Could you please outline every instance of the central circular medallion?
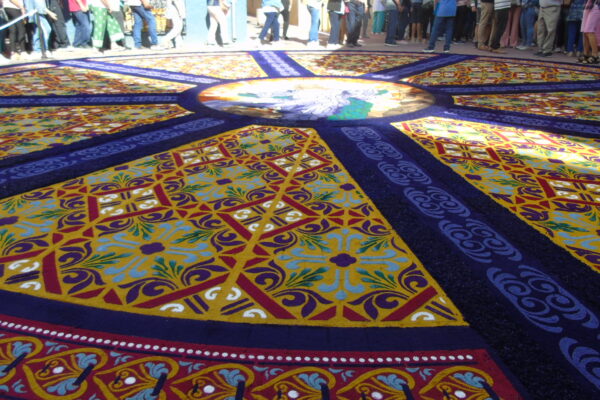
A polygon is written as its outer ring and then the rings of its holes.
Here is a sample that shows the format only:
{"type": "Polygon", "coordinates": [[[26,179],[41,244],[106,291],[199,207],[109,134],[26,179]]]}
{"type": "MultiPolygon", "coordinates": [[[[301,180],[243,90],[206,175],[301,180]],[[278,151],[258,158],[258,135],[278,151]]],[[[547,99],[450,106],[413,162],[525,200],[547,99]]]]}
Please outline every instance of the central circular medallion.
{"type": "Polygon", "coordinates": [[[389,117],[418,111],[434,104],[435,100],[433,95],[421,89],[399,83],[361,79],[339,78],[282,78],[239,81],[211,87],[199,93],[199,100],[206,106],[217,110],[235,114],[274,119],[299,120],[350,120],[389,117]]]}

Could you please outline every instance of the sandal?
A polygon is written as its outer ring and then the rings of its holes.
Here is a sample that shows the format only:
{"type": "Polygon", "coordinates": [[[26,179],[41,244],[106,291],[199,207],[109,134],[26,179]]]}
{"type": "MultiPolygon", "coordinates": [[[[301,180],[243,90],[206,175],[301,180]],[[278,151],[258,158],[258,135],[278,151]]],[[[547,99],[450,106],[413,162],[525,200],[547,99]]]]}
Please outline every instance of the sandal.
{"type": "Polygon", "coordinates": [[[598,56],[589,56],[584,63],[589,64],[598,64],[600,62],[598,56]]]}
{"type": "Polygon", "coordinates": [[[577,62],[580,63],[586,63],[588,56],[583,54],[581,55],[577,58],[577,62]]]}

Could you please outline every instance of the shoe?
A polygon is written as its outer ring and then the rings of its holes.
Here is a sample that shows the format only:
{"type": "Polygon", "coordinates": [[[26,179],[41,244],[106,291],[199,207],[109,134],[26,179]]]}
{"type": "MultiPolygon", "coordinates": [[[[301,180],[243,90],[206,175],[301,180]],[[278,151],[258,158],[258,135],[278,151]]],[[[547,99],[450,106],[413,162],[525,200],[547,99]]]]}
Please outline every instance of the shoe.
{"type": "Polygon", "coordinates": [[[516,47],[516,49],[521,50],[529,50],[530,47],[525,45],[520,45],[516,47]]]}
{"type": "Polygon", "coordinates": [[[538,52],[541,54],[537,54],[536,52],[537,57],[538,56],[544,57],[548,57],[552,56],[553,53],[551,52],[538,52]]]}
{"type": "Polygon", "coordinates": [[[542,51],[538,51],[533,54],[536,56],[542,56],[544,53],[542,51]]]}
{"type": "Polygon", "coordinates": [[[572,57],[574,56],[574,52],[573,51],[569,51],[566,55],[568,56],[566,57],[572,57]]]}
{"type": "Polygon", "coordinates": [[[395,42],[391,43],[387,43],[387,42],[383,44],[386,46],[394,47],[396,46],[400,46],[400,44],[395,42]]]}
{"type": "Polygon", "coordinates": [[[333,49],[331,50],[339,49],[343,46],[339,44],[335,44],[327,43],[326,48],[327,49],[333,49]]]}
{"type": "Polygon", "coordinates": [[[284,40],[288,41],[289,39],[289,37],[285,36],[283,36],[283,40],[284,40]]]}
{"type": "Polygon", "coordinates": [[[432,53],[436,50],[427,48],[422,50],[424,53],[432,53]]]}
{"type": "Polygon", "coordinates": [[[319,48],[320,46],[318,41],[311,41],[307,43],[307,48],[319,48]]]}
{"type": "Polygon", "coordinates": [[[498,49],[490,49],[490,52],[500,54],[504,54],[508,53],[504,50],[500,48],[496,48],[498,49]]]}
{"type": "Polygon", "coordinates": [[[450,53],[450,49],[444,49],[443,52],[447,54],[448,53],[450,53]]]}
{"type": "Polygon", "coordinates": [[[149,48],[149,50],[153,51],[160,50],[161,50],[161,47],[157,45],[151,45],[149,48]]]}
{"type": "Polygon", "coordinates": [[[585,64],[597,64],[600,62],[598,56],[589,56],[582,62],[585,64]]]}
{"type": "Polygon", "coordinates": [[[490,49],[491,48],[485,45],[479,45],[477,48],[482,51],[489,51],[490,49]]]}

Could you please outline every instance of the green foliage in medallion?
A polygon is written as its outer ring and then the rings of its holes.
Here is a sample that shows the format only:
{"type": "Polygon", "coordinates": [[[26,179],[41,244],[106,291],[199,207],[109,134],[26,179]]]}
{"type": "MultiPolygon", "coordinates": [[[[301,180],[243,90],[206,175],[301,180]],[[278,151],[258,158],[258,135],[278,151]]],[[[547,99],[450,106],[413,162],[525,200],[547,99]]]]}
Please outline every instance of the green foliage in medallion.
{"type": "Polygon", "coordinates": [[[386,274],[380,270],[376,270],[372,273],[362,268],[358,268],[357,272],[363,276],[361,281],[371,284],[369,288],[376,289],[386,289],[395,290],[397,287],[397,283],[395,278],[393,274],[386,274]]]}
{"type": "Polygon", "coordinates": [[[109,253],[100,255],[101,254],[95,254],[91,257],[83,262],[80,266],[87,268],[103,269],[106,265],[113,265],[117,263],[122,259],[133,255],[128,253],[124,254],[118,254],[114,252],[109,253]]]}
{"type": "Polygon", "coordinates": [[[315,270],[308,268],[303,269],[300,273],[292,272],[286,284],[287,287],[312,287],[314,282],[320,281],[324,278],[321,274],[327,271],[327,268],[321,267],[315,270]]]}
{"type": "Polygon", "coordinates": [[[26,204],[27,204],[27,201],[19,197],[15,197],[15,198],[10,199],[3,203],[2,206],[3,211],[7,211],[12,214],[13,213],[18,209],[22,207],[26,204]]]}
{"type": "Polygon", "coordinates": [[[168,279],[178,279],[180,275],[184,268],[184,266],[177,264],[177,261],[172,260],[167,263],[163,257],[157,257],[155,260],[156,264],[151,268],[155,271],[153,275],[168,279]]]}
{"type": "Polygon", "coordinates": [[[384,236],[371,236],[366,240],[360,243],[361,246],[358,251],[359,254],[365,253],[368,250],[378,251],[384,248],[388,248],[390,239],[388,235],[384,236]]]}

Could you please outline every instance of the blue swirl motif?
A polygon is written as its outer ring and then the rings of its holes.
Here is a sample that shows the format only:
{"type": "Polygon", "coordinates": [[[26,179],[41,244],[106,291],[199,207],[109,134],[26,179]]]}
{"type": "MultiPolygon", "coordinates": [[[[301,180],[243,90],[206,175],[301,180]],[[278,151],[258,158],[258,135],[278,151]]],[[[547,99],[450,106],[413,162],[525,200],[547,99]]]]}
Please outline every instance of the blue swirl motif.
{"type": "Polygon", "coordinates": [[[304,373],[297,376],[302,380],[309,386],[317,390],[321,390],[322,385],[323,386],[327,386],[327,381],[323,378],[317,373],[313,373],[310,375],[304,373]]]}
{"type": "Polygon", "coordinates": [[[461,251],[474,260],[483,263],[492,263],[492,256],[503,256],[512,261],[521,261],[522,257],[521,253],[499,234],[488,226],[482,222],[471,218],[467,218],[462,225],[446,220],[440,221],[438,225],[440,229],[461,251]]]}
{"type": "Polygon", "coordinates": [[[490,268],[487,272],[488,279],[512,302],[527,319],[545,331],[553,333],[562,333],[564,328],[559,325],[562,318],[580,323],[584,328],[596,329],[600,326],[598,318],[572,295],[561,287],[548,276],[533,267],[520,265],[518,277],[510,273],[503,272],[498,268],[490,268]]]}
{"type": "Polygon", "coordinates": [[[402,159],[403,155],[399,152],[391,145],[385,142],[377,142],[373,144],[365,142],[358,142],[357,146],[365,156],[371,159],[375,160],[380,161],[387,157],[395,159],[402,159]]]}
{"type": "Polygon", "coordinates": [[[381,140],[381,137],[378,132],[373,129],[369,127],[344,127],[340,129],[348,138],[354,141],[361,141],[366,139],[375,140],[381,140]]]}
{"type": "Polygon", "coordinates": [[[577,340],[568,337],[564,337],[559,341],[560,348],[563,354],[572,365],[585,376],[587,380],[594,384],[600,390],[600,353],[596,350],[585,346],[579,345],[577,340]]]}
{"type": "Polygon", "coordinates": [[[69,378],[54,385],[47,388],[48,393],[55,393],[61,396],[63,396],[70,392],[78,390],[80,386],[78,385],[74,385],[76,378],[69,378]]]}
{"type": "Polygon", "coordinates": [[[378,375],[376,379],[382,382],[387,386],[400,391],[404,391],[404,387],[407,383],[406,381],[400,378],[395,374],[391,374],[386,376],[384,375],[378,375]]]}
{"type": "Polygon", "coordinates": [[[168,375],[169,371],[169,370],[165,365],[165,363],[160,363],[148,362],[143,365],[148,369],[149,375],[156,379],[160,378],[162,374],[168,375]]]}
{"type": "Polygon", "coordinates": [[[71,166],[75,164],[76,160],[69,160],[65,157],[52,157],[41,160],[28,163],[7,169],[1,174],[8,176],[12,179],[18,178],[16,179],[26,178],[42,174],[54,170],[71,166]]]}
{"type": "Polygon", "coordinates": [[[141,75],[145,77],[159,79],[173,80],[194,83],[212,83],[219,82],[219,79],[204,77],[189,75],[178,73],[132,67],[121,66],[113,64],[108,66],[99,63],[86,61],[73,61],[62,61],[61,64],[87,68],[98,69],[109,72],[113,72],[125,74],[132,74],[141,75]]]}
{"type": "Polygon", "coordinates": [[[300,73],[283,60],[280,56],[273,52],[263,52],[262,54],[265,60],[267,60],[271,66],[273,66],[281,76],[300,76],[300,73]]]}
{"type": "Polygon", "coordinates": [[[71,155],[81,160],[87,161],[92,160],[99,158],[99,155],[104,156],[112,155],[120,153],[125,152],[134,148],[134,145],[126,145],[121,142],[116,142],[112,143],[108,143],[90,148],[73,152],[71,155]]]}
{"type": "Polygon", "coordinates": [[[472,387],[479,388],[481,389],[485,387],[485,379],[482,377],[476,375],[472,372],[467,372],[463,374],[459,373],[454,374],[453,377],[459,380],[472,387]]]}
{"type": "Polygon", "coordinates": [[[139,392],[132,396],[126,398],[125,400],[157,400],[159,396],[152,394],[154,389],[150,388],[148,388],[139,392]]]}
{"type": "MultiPolygon", "coordinates": [[[[0,172],[0,176],[5,176],[9,179],[19,179],[39,175],[77,164],[80,160],[84,160],[88,161],[101,158],[113,154],[121,153],[131,149],[136,145],[141,145],[150,144],[180,136],[200,130],[209,128],[223,124],[224,120],[218,120],[211,118],[206,118],[176,125],[172,127],[146,133],[120,140],[71,153],[67,157],[63,156],[49,158],[42,160],[28,163],[15,167],[9,168],[0,172]]],[[[3,178],[0,182],[5,182],[3,178]]]]}
{"type": "Polygon", "coordinates": [[[140,96],[115,96],[93,97],[43,98],[8,98],[0,99],[0,105],[5,106],[30,105],[72,105],[95,104],[101,103],[104,104],[125,104],[154,102],[169,103],[174,103],[178,101],[178,96],[168,95],[144,95],[140,96]]]}
{"type": "Polygon", "coordinates": [[[150,144],[177,137],[192,132],[206,129],[220,125],[224,123],[224,121],[210,118],[206,118],[197,120],[176,125],[170,128],[145,133],[131,137],[126,139],[126,142],[130,142],[142,145],[150,144]]]}
{"type": "Polygon", "coordinates": [[[454,214],[462,217],[466,217],[470,216],[470,211],[465,206],[449,193],[437,187],[428,187],[425,191],[416,189],[411,187],[404,189],[404,194],[408,200],[412,202],[422,213],[430,217],[438,219],[443,218],[449,214],[454,214]]]}
{"type": "Polygon", "coordinates": [[[243,374],[241,374],[239,369],[227,370],[229,369],[224,369],[219,371],[219,374],[223,376],[225,380],[230,386],[235,387],[241,382],[245,382],[247,380],[246,379],[243,374]]]}
{"type": "Polygon", "coordinates": [[[412,183],[425,184],[431,184],[431,178],[424,173],[416,164],[406,161],[400,161],[394,164],[383,161],[378,163],[378,167],[383,174],[392,182],[403,186],[407,186],[412,183]]]}
{"type": "Polygon", "coordinates": [[[92,365],[97,365],[98,361],[97,360],[97,355],[92,353],[90,354],[82,353],[80,353],[76,355],[77,363],[78,367],[82,368],[80,369],[85,369],[92,365]]]}
{"type": "Polygon", "coordinates": [[[19,341],[12,343],[12,353],[13,357],[17,358],[22,355],[31,353],[33,344],[29,342],[24,343],[20,341],[19,341]]]}
{"type": "Polygon", "coordinates": [[[538,129],[546,128],[560,129],[570,131],[582,131],[588,133],[600,133],[600,125],[596,125],[583,123],[557,121],[553,118],[543,119],[526,115],[512,115],[504,113],[500,114],[496,114],[484,111],[470,110],[460,107],[455,107],[451,109],[453,115],[458,115],[460,112],[460,117],[467,120],[472,119],[478,120],[494,121],[498,123],[535,125],[538,129]]]}

